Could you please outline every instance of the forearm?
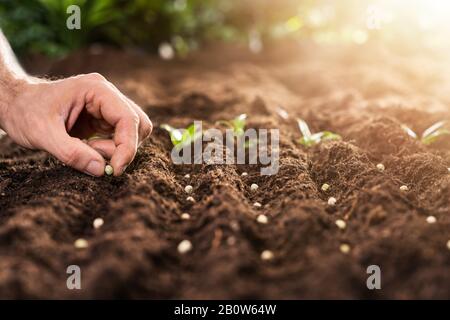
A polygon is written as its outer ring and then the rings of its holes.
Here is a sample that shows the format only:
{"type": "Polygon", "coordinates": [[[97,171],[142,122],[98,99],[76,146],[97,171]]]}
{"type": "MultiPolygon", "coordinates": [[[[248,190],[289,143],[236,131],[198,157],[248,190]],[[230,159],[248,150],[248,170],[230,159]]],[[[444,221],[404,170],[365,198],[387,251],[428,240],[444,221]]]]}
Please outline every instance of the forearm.
{"type": "Polygon", "coordinates": [[[3,126],[2,121],[7,110],[13,102],[15,98],[20,92],[23,85],[29,82],[31,78],[26,74],[17,61],[11,48],[6,38],[0,30],[0,129],[3,126]]]}

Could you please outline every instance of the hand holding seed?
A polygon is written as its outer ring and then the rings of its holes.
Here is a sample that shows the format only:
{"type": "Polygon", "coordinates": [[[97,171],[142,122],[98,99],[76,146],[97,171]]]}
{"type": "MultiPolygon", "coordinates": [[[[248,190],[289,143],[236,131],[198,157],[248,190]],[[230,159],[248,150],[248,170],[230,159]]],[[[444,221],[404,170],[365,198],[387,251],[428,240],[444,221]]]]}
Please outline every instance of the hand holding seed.
{"type": "Polygon", "coordinates": [[[120,175],[134,158],[139,144],[149,136],[152,130],[151,122],[145,113],[132,101],[124,95],[101,75],[93,73],[55,81],[50,81],[28,78],[17,83],[17,94],[12,102],[2,114],[0,125],[16,143],[26,148],[46,150],[67,165],[93,176],[100,176],[104,174],[105,168],[105,158],[109,159],[115,175],[120,175]],[[98,133],[106,138],[92,139],[84,144],[81,139],[87,139],[98,133]]]}

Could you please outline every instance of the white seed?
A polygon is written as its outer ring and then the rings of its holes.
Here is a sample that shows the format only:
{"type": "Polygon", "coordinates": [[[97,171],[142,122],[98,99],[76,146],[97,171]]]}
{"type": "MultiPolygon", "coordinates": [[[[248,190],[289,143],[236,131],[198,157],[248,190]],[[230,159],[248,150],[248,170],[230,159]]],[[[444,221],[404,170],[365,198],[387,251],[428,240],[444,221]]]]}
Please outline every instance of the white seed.
{"type": "Polygon", "coordinates": [[[266,224],[268,223],[268,219],[266,215],[260,214],[262,215],[258,215],[257,218],[257,222],[261,224],[266,224]]]}
{"type": "Polygon", "coordinates": [[[430,224],[432,224],[436,223],[437,220],[436,217],[432,216],[428,216],[426,219],[426,222],[430,224]]]}
{"type": "Polygon", "coordinates": [[[258,202],[255,202],[253,205],[253,206],[258,208],[262,207],[262,204],[258,202]]]}
{"type": "Polygon", "coordinates": [[[257,184],[252,184],[250,188],[252,190],[250,191],[255,191],[259,188],[257,184]]]}
{"type": "Polygon", "coordinates": [[[105,168],[105,174],[110,175],[112,175],[114,171],[113,167],[110,165],[106,165],[105,168]]]}
{"type": "Polygon", "coordinates": [[[79,249],[83,249],[88,247],[88,243],[87,240],[80,238],[81,239],[77,239],[74,243],[75,248],[79,249]]]}
{"type": "Polygon", "coordinates": [[[192,243],[188,240],[184,240],[180,242],[177,249],[180,254],[184,254],[188,252],[192,249],[192,243]]]}
{"type": "Polygon", "coordinates": [[[185,192],[189,194],[192,193],[193,189],[194,188],[190,185],[187,185],[184,190],[185,190],[185,192]]]}
{"type": "Polygon", "coordinates": [[[328,200],[328,205],[333,206],[335,205],[337,201],[336,198],[332,197],[331,196],[328,200]]]}
{"type": "Polygon", "coordinates": [[[242,172],[241,175],[243,177],[248,176],[248,173],[246,172],[242,172]]]}
{"type": "Polygon", "coordinates": [[[190,178],[190,174],[186,174],[184,177],[184,178],[189,179],[190,178]]]}
{"type": "Polygon", "coordinates": [[[385,166],[381,163],[380,163],[376,165],[376,168],[379,170],[377,171],[383,172],[385,170],[385,166]]]}
{"type": "Polygon", "coordinates": [[[350,247],[348,244],[341,244],[340,247],[339,246],[341,252],[345,254],[348,254],[349,253],[351,248],[350,247]]]}
{"type": "Polygon", "coordinates": [[[324,183],[321,188],[322,191],[327,191],[330,187],[330,185],[326,183],[324,183]]]}
{"type": "Polygon", "coordinates": [[[190,218],[190,214],[186,213],[182,213],[181,215],[181,219],[184,220],[189,220],[190,218]]]}
{"type": "Polygon", "coordinates": [[[400,188],[401,191],[408,191],[409,190],[408,186],[404,185],[403,184],[400,188]]]}
{"type": "Polygon", "coordinates": [[[261,254],[261,259],[265,261],[272,260],[274,257],[274,255],[272,251],[268,250],[264,250],[261,254]]]}
{"type": "Polygon", "coordinates": [[[450,172],[450,168],[447,168],[449,172],[450,172]]]}
{"type": "Polygon", "coordinates": [[[450,240],[448,240],[446,244],[447,247],[450,251],[450,240]]]}
{"type": "Polygon", "coordinates": [[[195,201],[195,200],[192,196],[188,196],[186,199],[186,201],[194,203],[195,201]]]}
{"type": "Polygon", "coordinates": [[[94,219],[93,223],[93,227],[96,229],[98,229],[103,226],[104,222],[105,221],[101,218],[98,218],[94,219]]]}
{"type": "Polygon", "coordinates": [[[346,222],[344,220],[340,219],[339,219],[335,221],[336,226],[340,229],[345,229],[346,227],[346,222]]]}

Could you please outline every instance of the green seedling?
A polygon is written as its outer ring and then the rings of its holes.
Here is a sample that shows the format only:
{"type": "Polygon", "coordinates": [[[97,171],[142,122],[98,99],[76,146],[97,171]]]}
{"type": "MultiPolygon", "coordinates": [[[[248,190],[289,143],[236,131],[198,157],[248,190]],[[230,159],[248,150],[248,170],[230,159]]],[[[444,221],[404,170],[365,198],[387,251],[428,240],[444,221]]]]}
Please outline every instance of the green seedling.
{"type": "Polygon", "coordinates": [[[428,145],[435,142],[439,137],[450,134],[449,130],[442,127],[446,124],[446,121],[439,121],[431,126],[425,130],[419,138],[419,135],[417,134],[411,129],[405,125],[402,125],[402,129],[411,137],[421,142],[425,145],[428,145]]]}
{"type": "Polygon", "coordinates": [[[329,131],[324,131],[312,134],[309,128],[309,127],[305,121],[301,119],[297,119],[297,122],[300,130],[303,136],[300,138],[299,143],[305,146],[306,147],[310,147],[319,143],[323,141],[332,140],[339,140],[341,139],[340,135],[334,133],[329,131]]]}
{"type": "Polygon", "coordinates": [[[244,134],[246,123],[247,116],[246,114],[242,114],[238,116],[231,120],[220,120],[216,122],[216,124],[223,125],[233,130],[234,134],[237,136],[241,136],[244,134]]]}
{"type": "Polygon", "coordinates": [[[174,128],[167,124],[161,124],[161,128],[167,131],[169,134],[172,142],[175,147],[180,149],[190,144],[202,136],[202,132],[198,132],[196,129],[195,124],[192,124],[185,129],[178,129],[174,128]]]}

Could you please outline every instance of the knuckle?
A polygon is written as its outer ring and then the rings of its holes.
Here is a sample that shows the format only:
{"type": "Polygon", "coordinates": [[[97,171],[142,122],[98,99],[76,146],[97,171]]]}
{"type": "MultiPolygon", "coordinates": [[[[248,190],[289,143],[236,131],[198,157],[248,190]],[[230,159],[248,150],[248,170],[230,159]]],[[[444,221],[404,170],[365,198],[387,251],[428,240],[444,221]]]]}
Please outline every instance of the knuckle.
{"type": "Polygon", "coordinates": [[[61,160],[66,164],[72,167],[76,165],[78,162],[81,156],[81,153],[79,149],[71,146],[65,149],[62,154],[62,158],[61,160]]]}
{"type": "Polygon", "coordinates": [[[99,73],[93,72],[95,73],[90,73],[87,75],[91,80],[100,81],[106,81],[106,78],[102,75],[99,73]]]}

